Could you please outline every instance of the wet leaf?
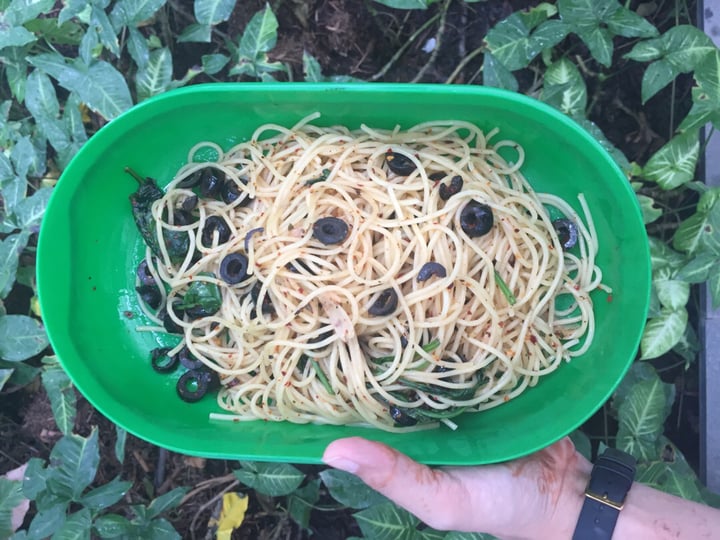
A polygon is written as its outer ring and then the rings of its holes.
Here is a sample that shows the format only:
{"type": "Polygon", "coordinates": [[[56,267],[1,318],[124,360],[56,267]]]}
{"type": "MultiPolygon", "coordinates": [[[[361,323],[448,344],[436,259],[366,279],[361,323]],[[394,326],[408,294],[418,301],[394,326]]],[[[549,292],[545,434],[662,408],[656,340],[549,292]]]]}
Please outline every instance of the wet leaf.
{"type": "Polygon", "coordinates": [[[19,262],[19,258],[27,243],[29,238],[29,234],[26,230],[19,233],[10,235],[0,242],[0,297],[6,298],[11,291],[15,281],[19,262]]]}
{"type": "Polygon", "coordinates": [[[657,293],[659,300],[663,307],[671,309],[679,309],[685,307],[689,299],[690,285],[688,282],[678,278],[673,278],[671,271],[665,269],[656,272],[653,278],[653,284],[657,293]]]}
{"type": "Polygon", "coordinates": [[[377,540],[413,540],[419,520],[414,516],[405,510],[392,503],[378,504],[354,514],[356,520],[365,537],[377,540]]]}
{"type": "Polygon", "coordinates": [[[115,456],[119,463],[124,463],[125,455],[125,448],[127,436],[127,431],[116,424],[114,424],[116,435],[116,440],[114,448],[115,456]]]}
{"type": "Polygon", "coordinates": [[[132,482],[125,481],[121,481],[118,476],[109,482],[88,492],[82,496],[79,502],[94,512],[98,512],[107,508],[119,501],[132,486],[132,482]]]}
{"type": "Polygon", "coordinates": [[[662,210],[656,207],[654,199],[645,195],[637,194],[636,196],[640,205],[643,218],[643,223],[648,224],[657,220],[662,214],[662,210]]]}
{"type": "Polygon", "coordinates": [[[123,536],[127,538],[131,538],[136,529],[131,522],[126,518],[117,514],[106,514],[94,519],[93,527],[99,536],[104,539],[118,538],[123,536]]]}
{"type": "Polygon", "coordinates": [[[40,322],[33,318],[23,315],[7,315],[0,318],[0,357],[7,361],[13,362],[22,361],[38,354],[49,345],[46,333],[40,322]]]}
{"type": "Polygon", "coordinates": [[[297,489],[288,496],[288,513],[299,526],[304,529],[308,529],[309,525],[310,517],[311,512],[319,498],[319,493],[320,479],[315,479],[303,487],[297,489]]]}
{"type": "Polygon", "coordinates": [[[221,54],[211,54],[209,55],[203,55],[201,59],[202,63],[203,70],[206,74],[210,75],[214,75],[220,72],[227,64],[231,60],[228,56],[221,54]]]}
{"type": "Polygon", "coordinates": [[[166,4],[167,0],[120,0],[114,4],[113,8],[110,14],[110,19],[114,27],[118,29],[122,26],[126,26],[131,29],[135,29],[136,25],[151,18],[156,12],[166,4]]]}
{"type": "Polygon", "coordinates": [[[21,503],[24,498],[21,490],[22,482],[11,480],[0,476],[0,537],[5,538],[9,537],[15,530],[12,523],[12,514],[14,509],[21,503]]]}
{"type": "Polygon", "coordinates": [[[52,491],[70,500],[79,500],[83,492],[92,482],[96,474],[99,461],[98,432],[95,426],[87,438],[74,434],[66,435],[55,444],[50,456],[50,461],[52,465],[52,471],[48,478],[48,487],[52,486],[52,491]]]}
{"type": "Polygon", "coordinates": [[[245,485],[254,489],[262,494],[270,496],[277,496],[286,495],[294,491],[301,483],[305,477],[303,473],[293,466],[285,463],[275,463],[241,462],[241,468],[233,471],[238,480],[245,485]]]}
{"type": "Polygon", "coordinates": [[[337,501],[345,506],[355,509],[362,509],[387,502],[389,501],[385,496],[372,489],[356,476],[347,472],[335,469],[328,469],[320,472],[320,477],[327,488],[331,496],[337,501]]]}
{"type": "Polygon", "coordinates": [[[39,510],[30,524],[28,531],[29,538],[47,539],[61,529],[66,519],[66,514],[68,505],[68,501],[61,501],[45,509],[39,510]]]}
{"type": "Polygon", "coordinates": [[[518,91],[518,82],[512,72],[496,59],[490,52],[485,54],[483,64],[483,84],[488,86],[507,89],[513,91],[518,91]]]}
{"type": "Polygon", "coordinates": [[[178,38],[178,42],[199,42],[208,43],[211,41],[212,29],[211,25],[205,25],[194,23],[185,28],[178,38]]]}
{"type": "Polygon", "coordinates": [[[136,86],[138,98],[140,101],[161,93],[167,90],[172,80],[172,57],[169,48],[165,47],[151,51],[147,64],[136,74],[136,86]]]}
{"type": "Polygon", "coordinates": [[[686,264],[679,269],[675,278],[690,283],[701,283],[707,280],[711,272],[720,262],[718,255],[707,252],[701,252],[688,260],[686,264]]]}
{"type": "Polygon", "coordinates": [[[59,364],[52,364],[45,366],[42,375],[42,383],[48,395],[56,424],[62,433],[66,435],[70,434],[74,428],[76,412],[76,396],[72,382],[59,364]]]}
{"type": "Polygon", "coordinates": [[[229,18],[236,4],[236,0],[194,0],[194,13],[198,22],[203,25],[215,25],[225,21],[229,18]]]}
{"type": "Polygon", "coordinates": [[[644,176],[649,180],[655,182],[664,189],[669,190],[680,186],[693,179],[699,155],[700,144],[696,133],[688,132],[674,137],[651,157],[643,169],[644,176]]]}
{"type": "Polygon", "coordinates": [[[681,338],[685,330],[688,319],[688,315],[686,309],[682,308],[677,309],[663,308],[659,316],[649,320],[645,328],[641,341],[641,359],[645,360],[659,357],[673,348],[681,338]]]}
{"type": "Polygon", "coordinates": [[[584,80],[577,67],[568,58],[562,58],[547,67],[541,99],[569,115],[584,114],[587,103],[587,90],[584,80]]]}
{"type": "Polygon", "coordinates": [[[642,103],[644,104],[677,77],[678,74],[671,64],[665,60],[658,60],[647,67],[643,76],[641,91],[642,103]]]}
{"type": "Polygon", "coordinates": [[[92,520],[89,508],[84,508],[68,516],[61,528],[53,535],[52,540],[90,540],[91,536],[92,520]]]}
{"type": "Polygon", "coordinates": [[[147,508],[147,516],[149,520],[159,516],[163,513],[178,506],[187,492],[189,488],[185,487],[178,487],[168,492],[153,499],[147,508]]]}

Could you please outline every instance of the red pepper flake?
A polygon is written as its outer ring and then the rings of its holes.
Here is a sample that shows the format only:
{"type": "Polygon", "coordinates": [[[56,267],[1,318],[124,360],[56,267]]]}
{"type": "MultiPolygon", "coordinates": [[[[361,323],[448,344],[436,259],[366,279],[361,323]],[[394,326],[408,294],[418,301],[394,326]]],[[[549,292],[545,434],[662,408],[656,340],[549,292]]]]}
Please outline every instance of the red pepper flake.
{"type": "Polygon", "coordinates": [[[535,335],[531,334],[530,333],[529,339],[531,343],[535,344],[537,343],[537,339],[535,335]]]}
{"type": "Polygon", "coordinates": [[[510,397],[506,395],[505,397],[504,395],[503,401],[507,403],[510,399],[510,397]]]}
{"type": "Polygon", "coordinates": [[[577,283],[575,286],[574,284],[574,289],[577,291],[581,290],[580,289],[580,287],[577,283]]]}
{"type": "Polygon", "coordinates": [[[608,294],[607,298],[607,302],[610,303],[613,301],[613,296],[612,294],[608,294]]]}
{"type": "Polygon", "coordinates": [[[232,421],[235,423],[239,423],[240,421],[240,419],[236,418],[235,417],[232,421]]]}
{"type": "Polygon", "coordinates": [[[124,311],[123,314],[126,318],[131,319],[134,317],[134,316],[133,312],[128,310],[129,311],[124,311]]]}

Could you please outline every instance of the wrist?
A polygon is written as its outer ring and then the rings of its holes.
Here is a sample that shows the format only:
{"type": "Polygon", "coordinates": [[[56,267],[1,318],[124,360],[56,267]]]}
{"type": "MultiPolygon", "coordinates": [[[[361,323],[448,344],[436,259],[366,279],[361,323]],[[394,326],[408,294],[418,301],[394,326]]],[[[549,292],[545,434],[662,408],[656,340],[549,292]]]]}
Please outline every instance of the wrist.
{"type": "Polygon", "coordinates": [[[590,477],[593,465],[576,451],[575,463],[569,467],[563,480],[561,492],[554,502],[548,517],[547,529],[539,534],[537,538],[571,539],[575,530],[580,513],[585,500],[585,493],[590,477]]]}

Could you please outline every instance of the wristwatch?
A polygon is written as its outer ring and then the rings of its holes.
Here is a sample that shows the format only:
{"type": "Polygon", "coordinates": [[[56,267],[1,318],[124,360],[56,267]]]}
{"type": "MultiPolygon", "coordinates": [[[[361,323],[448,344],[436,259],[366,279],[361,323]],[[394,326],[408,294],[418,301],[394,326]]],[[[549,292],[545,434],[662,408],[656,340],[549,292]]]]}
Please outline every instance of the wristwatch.
{"type": "Polygon", "coordinates": [[[613,448],[607,448],[603,454],[599,456],[593,468],[588,486],[585,492],[585,498],[572,540],[611,540],[619,514],[623,507],[626,496],[633,482],[636,471],[636,461],[631,455],[613,448]]]}

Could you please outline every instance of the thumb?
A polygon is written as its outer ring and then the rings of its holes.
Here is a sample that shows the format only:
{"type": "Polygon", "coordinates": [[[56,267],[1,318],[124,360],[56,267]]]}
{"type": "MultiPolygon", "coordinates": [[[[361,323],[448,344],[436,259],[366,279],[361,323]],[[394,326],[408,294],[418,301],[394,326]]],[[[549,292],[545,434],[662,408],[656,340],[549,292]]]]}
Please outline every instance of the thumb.
{"type": "Polygon", "coordinates": [[[470,501],[463,483],[447,472],[430,468],[415,461],[385,445],[358,437],[335,440],[327,447],[322,460],[328,465],[354,474],[364,481],[367,485],[381,493],[415,515],[433,528],[445,530],[457,527],[461,523],[455,518],[463,515],[467,511],[470,501]]]}

